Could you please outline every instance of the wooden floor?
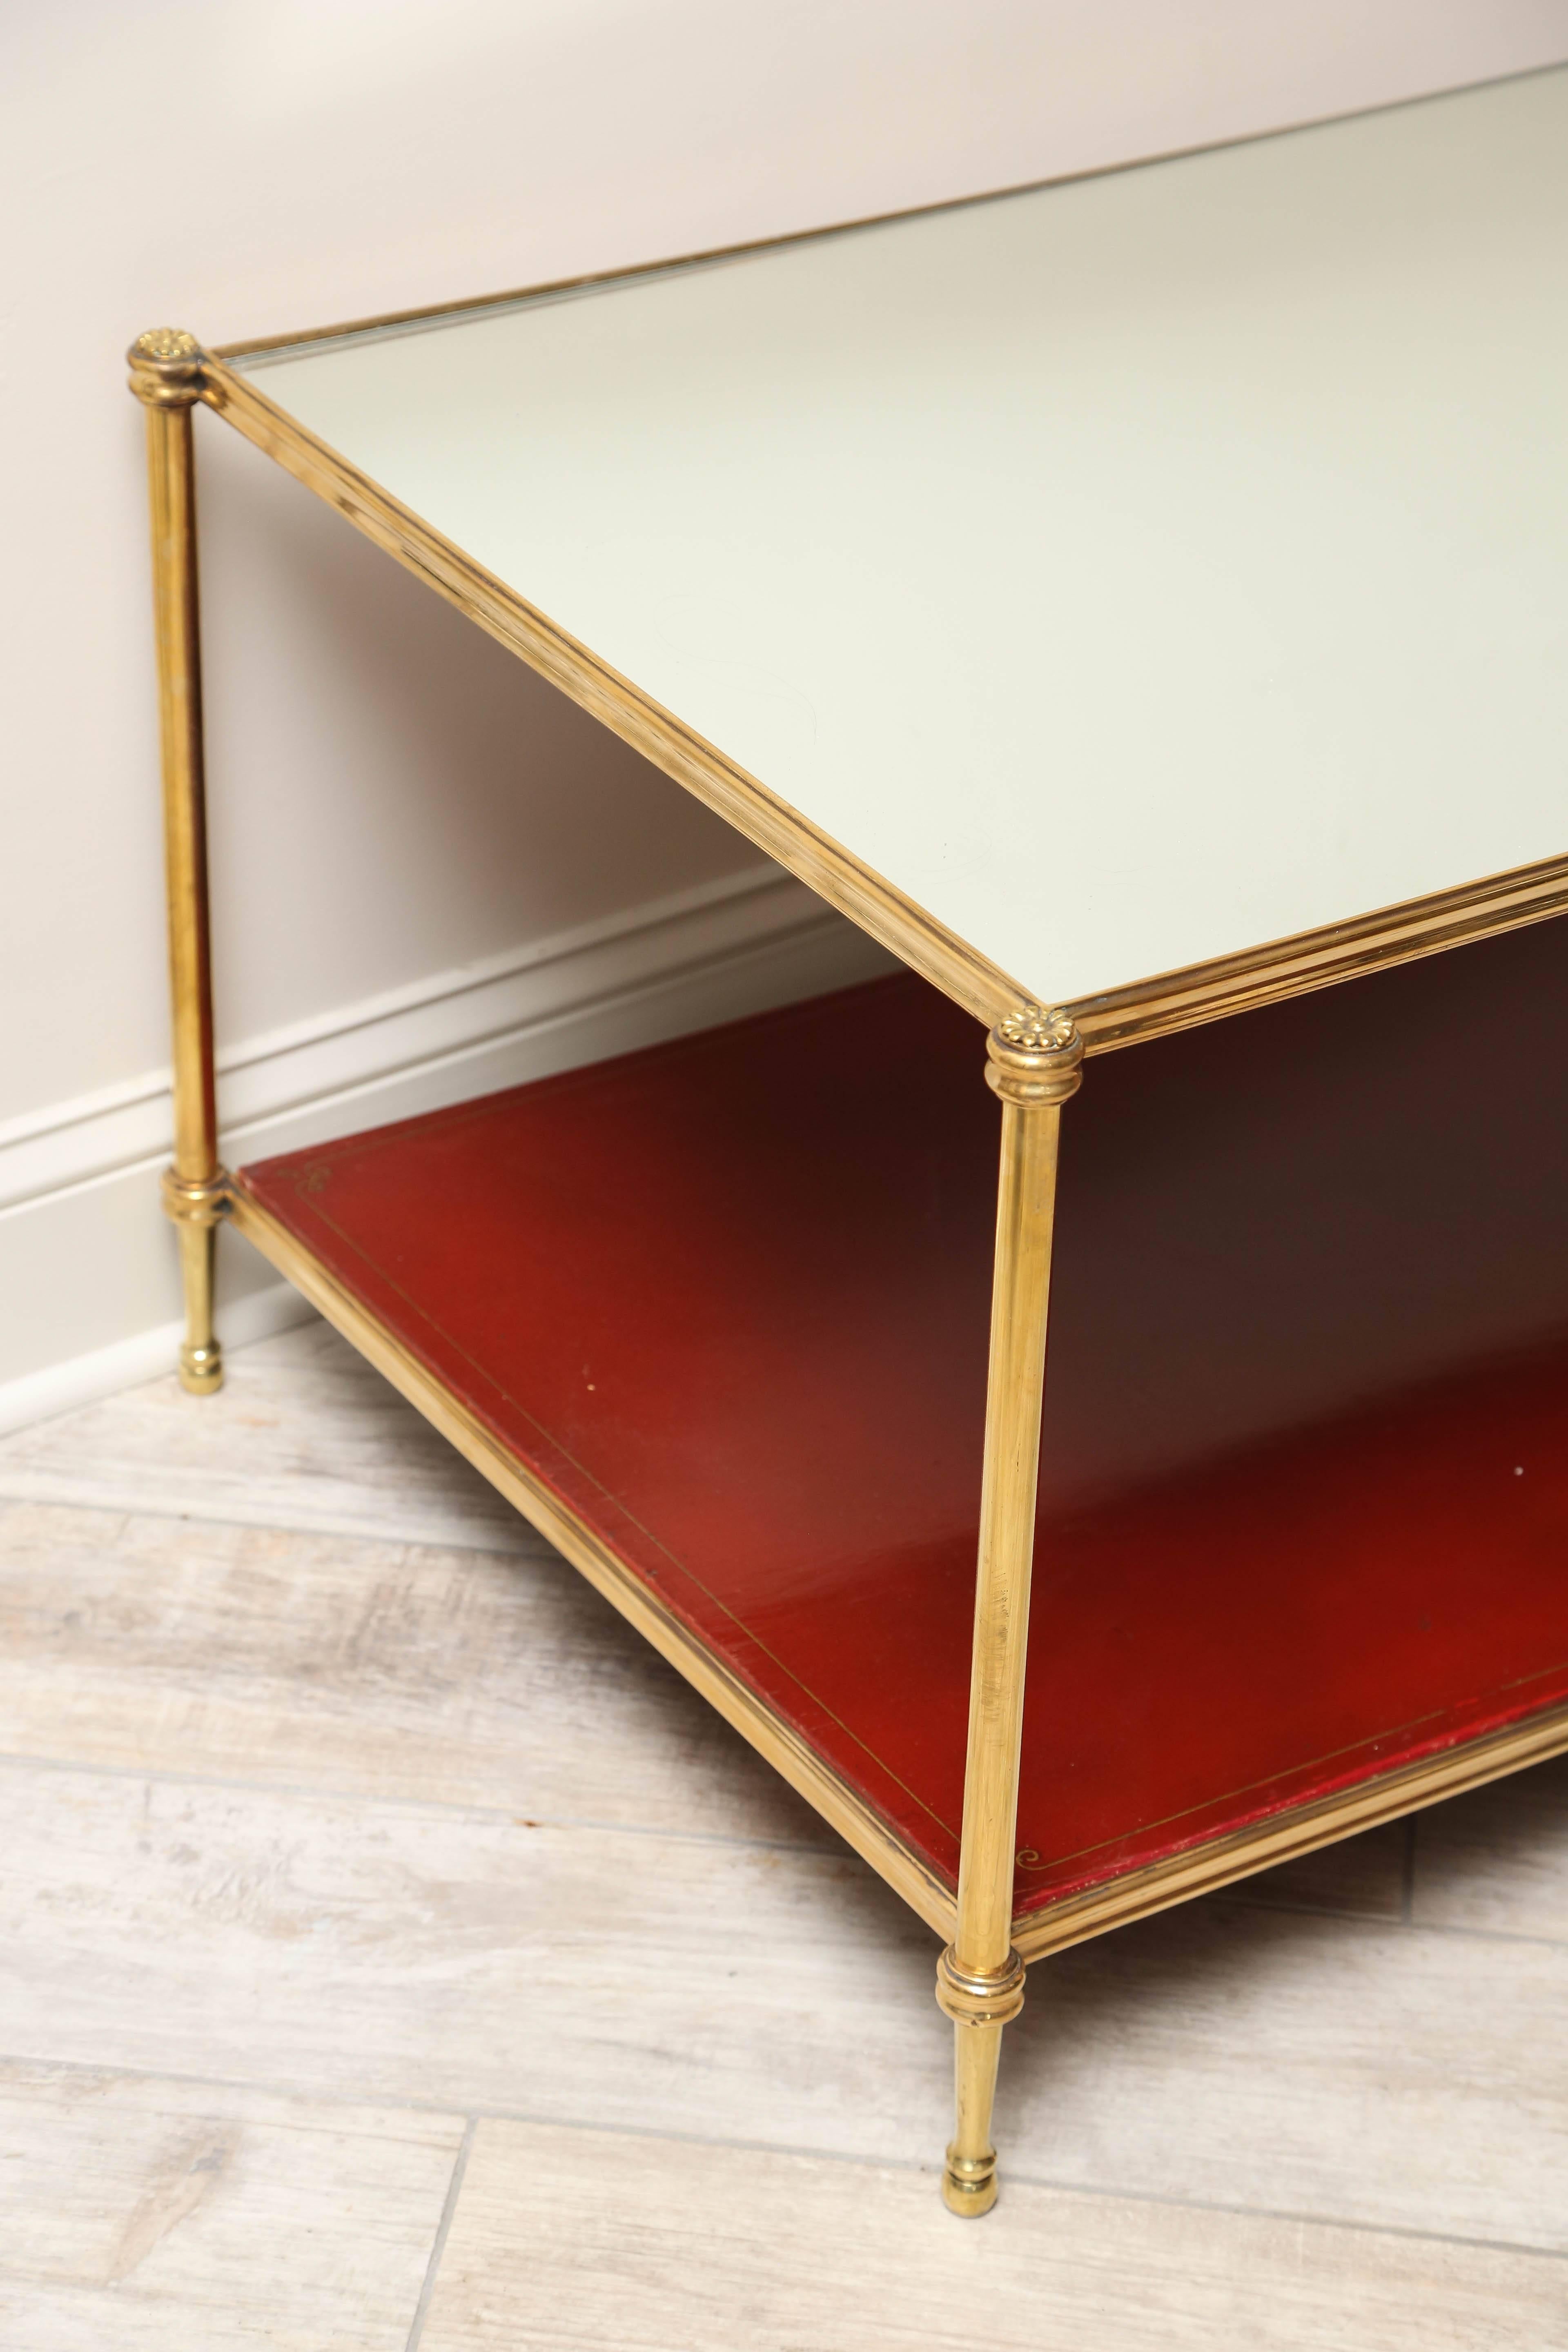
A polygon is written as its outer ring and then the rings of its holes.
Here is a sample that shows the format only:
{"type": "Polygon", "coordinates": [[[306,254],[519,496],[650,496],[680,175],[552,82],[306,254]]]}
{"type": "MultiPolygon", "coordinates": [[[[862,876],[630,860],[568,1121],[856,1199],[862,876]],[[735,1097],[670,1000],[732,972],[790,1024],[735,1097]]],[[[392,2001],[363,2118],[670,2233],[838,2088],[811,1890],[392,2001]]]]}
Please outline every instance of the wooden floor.
{"type": "Polygon", "coordinates": [[[497,2352],[587,2345],[656,2352],[940,2352],[945,2347],[1550,2352],[1568,2346],[1568,1772],[1554,1765],[1041,1965],[1006,2045],[998,2119],[1005,2191],[984,2223],[952,2221],[935,2190],[948,2117],[950,2032],[931,2000],[933,1939],[324,1327],[313,1325],[237,1356],[223,1396],[195,1402],[164,1381],[0,1443],[0,2342],[21,2352],[217,2352],[267,2345],[299,2352],[497,2352]]]}

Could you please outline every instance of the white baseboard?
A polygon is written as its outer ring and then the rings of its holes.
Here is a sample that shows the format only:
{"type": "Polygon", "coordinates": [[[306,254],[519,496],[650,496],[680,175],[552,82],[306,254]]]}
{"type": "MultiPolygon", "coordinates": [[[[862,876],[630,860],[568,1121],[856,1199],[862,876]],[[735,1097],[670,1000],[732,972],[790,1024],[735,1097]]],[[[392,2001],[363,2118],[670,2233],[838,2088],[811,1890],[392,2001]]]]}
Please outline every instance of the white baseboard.
{"type": "MultiPolygon", "coordinates": [[[[711,1021],[725,1018],[740,965],[800,961],[830,973],[822,985],[889,968],[889,960],[797,882],[773,866],[758,866],[566,932],[219,1050],[219,1111],[226,1144],[292,1150],[272,1133],[304,1115],[315,1122],[336,1107],[397,1093],[398,1106],[354,1115],[350,1125],[375,1124],[625,1048],[618,1038],[588,1055],[574,1051],[573,1030],[595,1011],[610,1015],[657,991],[712,1002],[711,1021]],[[542,1045],[552,1030],[562,1033],[559,1058],[542,1045]],[[448,1087],[439,1074],[464,1069],[448,1087]]],[[[167,1067],[0,1125],[0,1213],[163,1158],[172,1130],[171,1073],[167,1067]]],[[[643,1022],[633,1017],[626,1042],[643,1042],[643,1022]]],[[[682,1014],[668,1034],[700,1024],[682,1014]]],[[[300,1147],[325,1137],[325,1128],[300,1138],[300,1147]]]]}
{"type": "MultiPolygon", "coordinates": [[[[184,1324],[178,1318],[0,1385],[0,1435],[33,1424],[166,1375],[175,1369],[184,1324]]],[[[224,1342],[230,1352],[313,1318],[316,1311],[287,1282],[274,1282],[266,1288],[244,1293],[230,1302],[223,1314],[224,1342]]]]}
{"type": "MultiPolygon", "coordinates": [[[[218,1111],[229,1165],[308,1146],[875,976],[894,967],[885,953],[793,879],[768,866],[742,873],[220,1051],[218,1111]]],[[[173,1132],[169,1072],[161,1070],[0,1126],[0,1428],[18,1426],[170,1369],[177,1348],[179,1300],[172,1237],[159,1212],[156,1181],[173,1132]]],[[[220,1237],[220,1334],[230,1346],[280,1326],[259,1302],[281,1295],[270,1269],[234,1234],[220,1237]]]]}

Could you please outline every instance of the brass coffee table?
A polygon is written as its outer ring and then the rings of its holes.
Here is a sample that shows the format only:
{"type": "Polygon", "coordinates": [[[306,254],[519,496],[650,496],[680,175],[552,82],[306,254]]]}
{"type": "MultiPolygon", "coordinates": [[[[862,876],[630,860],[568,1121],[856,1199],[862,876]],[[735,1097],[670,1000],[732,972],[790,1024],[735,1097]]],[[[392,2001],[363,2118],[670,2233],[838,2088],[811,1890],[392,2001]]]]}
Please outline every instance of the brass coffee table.
{"type": "Polygon", "coordinates": [[[1547,1214],[1563,1136],[1560,932],[1502,937],[1567,908],[1568,76],[1560,71],[1185,158],[648,268],[216,351],[162,329],[132,350],[150,447],[174,1020],[176,1150],[163,1190],[184,1255],[187,1388],[215,1389],[214,1234],[229,1219],[620,1608],[936,1931],[938,2001],[955,2024],[957,2118],[943,2193],[960,2214],[990,2207],[997,2052],[1032,1958],[1568,1747],[1568,1276],[1547,1214]],[[203,404],[893,952],[904,976],[230,1174],[218,1162],[210,1010],[192,423],[203,404]],[[1058,1331],[1040,1472],[1046,1328],[1063,1108],[1085,1085],[1062,1153],[1058,1331]]]}

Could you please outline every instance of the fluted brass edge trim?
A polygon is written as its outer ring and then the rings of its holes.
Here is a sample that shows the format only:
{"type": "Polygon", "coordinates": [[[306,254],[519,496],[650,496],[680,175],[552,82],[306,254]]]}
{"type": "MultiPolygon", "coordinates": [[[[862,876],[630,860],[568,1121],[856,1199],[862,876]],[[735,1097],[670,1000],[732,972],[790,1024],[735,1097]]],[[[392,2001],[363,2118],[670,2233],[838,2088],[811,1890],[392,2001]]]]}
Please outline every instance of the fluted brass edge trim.
{"type": "Polygon", "coordinates": [[[637,1629],[944,1941],[953,1933],[955,1897],[850,1786],[826,1767],[798,1734],[720,1662],[669,1612],[660,1608],[605,1545],[518,1463],[465,1406],[286,1229],[239,1188],[232,1200],[232,1223],[319,1310],[637,1629]]]}
{"type": "Polygon", "coordinates": [[[1019,1914],[1013,1922],[1013,1942],[1026,1962],[1034,1960],[1469,1790],[1568,1750],[1568,1704],[1525,1722],[1480,1738],[1243,1830],[1237,1831],[1052,1906],[1019,1914]]]}
{"type": "Polygon", "coordinates": [[[1568,853],[1358,918],[1068,1003],[1061,1008],[1081,1031],[1089,1055],[1098,1055],[1284,1000],[1568,912],[1568,853]]]}

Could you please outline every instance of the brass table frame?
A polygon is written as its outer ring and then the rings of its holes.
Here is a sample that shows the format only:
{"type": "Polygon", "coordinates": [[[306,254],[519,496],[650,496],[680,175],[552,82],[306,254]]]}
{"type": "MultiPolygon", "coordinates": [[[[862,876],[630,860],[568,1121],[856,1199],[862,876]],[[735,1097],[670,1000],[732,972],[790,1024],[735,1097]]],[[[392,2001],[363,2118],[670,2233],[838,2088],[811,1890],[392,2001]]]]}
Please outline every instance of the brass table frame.
{"type": "Polygon", "coordinates": [[[1568,911],[1568,856],[1049,1010],[617,674],[274,404],[226,360],[369,328],[493,307],[460,303],[210,353],[182,330],[151,330],[131,348],[131,384],[146,411],[161,730],[174,1046],[174,1154],[162,1193],[179,1236],[186,1318],[180,1378],[195,1394],[218,1389],[224,1373],[213,1314],[215,1227],[228,1217],[703,1693],[943,1937],[936,2000],[954,2023],[956,2128],[944,2168],[943,2197],[955,2213],[983,2215],[997,2196],[991,2119],[1003,2026],[1021,2010],[1027,1961],[1568,1748],[1568,1707],[1454,1748],[1016,1919],[1013,1911],[1016,1811],[1059,1118],[1092,1055],[1568,911]],[[817,1757],[643,1594],[597,1540],[546,1496],[417,1362],[256,1205],[237,1197],[218,1156],[212,1025],[193,431],[195,405],[206,404],[387,551],[989,1027],[985,1076],[1004,1106],[960,1882],[956,1900],[817,1757]]]}

